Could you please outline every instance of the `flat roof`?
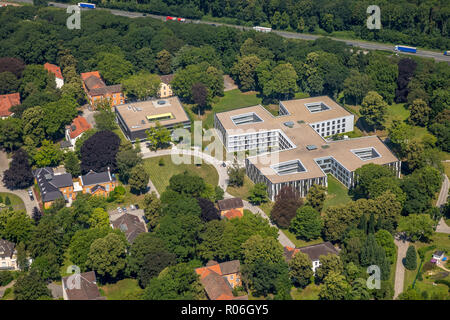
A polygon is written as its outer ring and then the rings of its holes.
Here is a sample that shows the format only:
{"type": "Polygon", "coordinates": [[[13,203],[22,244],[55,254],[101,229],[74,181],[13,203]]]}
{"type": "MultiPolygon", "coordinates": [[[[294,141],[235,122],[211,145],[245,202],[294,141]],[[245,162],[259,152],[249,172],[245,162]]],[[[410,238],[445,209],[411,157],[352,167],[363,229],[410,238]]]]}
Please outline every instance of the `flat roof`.
{"type": "Polygon", "coordinates": [[[157,116],[163,116],[168,114],[172,114],[173,118],[162,120],[159,121],[162,126],[167,126],[190,121],[188,116],[183,108],[181,103],[177,96],[167,98],[150,100],[145,101],[129,103],[115,106],[116,111],[119,113],[122,119],[126,124],[128,128],[131,132],[148,129],[156,125],[156,121],[147,120],[157,116]]]}
{"type": "Polygon", "coordinates": [[[382,141],[376,136],[369,136],[328,142],[308,124],[311,122],[325,121],[352,115],[328,97],[315,97],[306,99],[301,99],[282,102],[290,114],[289,115],[275,116],[260,105],[238,109],[216,114],[217,119],[221,122],[229,136],[250,133],[248,129],[257,132],[276,130],[283,132],[295,146],[290,149],[273,152],[266,157],[278,161],[269,164],[265,161],[258,161],[262,155],[248,157],[249,161],[265,176],[273,183],[279,183],[327,176],[317,163],[316,159],[332,157],[349,171],[354,171],[366,163],[373,163],[381,165],[399,161],[382,141]],[[299,159],[306,170],[302,172],[280,175],[273,169],[273,165],[299,159]],[[234,115],[254,113],[263,121],[254,123],[248,123],[237,125],[231,120],[234,115]],[[374,148],[380,157],[367,160],[363,160],[352,151],[365,148],[374,148]],[[324,102],[330,109],[314,113],[307,110],[306,103],[324,102]],[[311,145],[315,145],[317,149],[309,150],[311,145]],[[293,122],[288,126],[284,124],[288,121],[293,122]]]}

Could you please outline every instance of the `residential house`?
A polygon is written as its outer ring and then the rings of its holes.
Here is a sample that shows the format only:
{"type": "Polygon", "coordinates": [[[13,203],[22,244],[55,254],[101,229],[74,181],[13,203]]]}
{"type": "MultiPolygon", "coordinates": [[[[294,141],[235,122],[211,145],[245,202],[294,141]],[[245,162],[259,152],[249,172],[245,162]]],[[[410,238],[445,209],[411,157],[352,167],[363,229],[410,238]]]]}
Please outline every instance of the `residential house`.
{"type": "Polygon", "coordinates": [[[110,192],[114,190],[118,185],[118,181],[113,173],[112,175],[108,167],[108,170],[98,173],[94,171],[90,171],[86,174],[79,177],[77,181],[74,182],[75,191],[80,191],[84,193],[88,193],[92,195],[103,196],[108,196],[110,192]]]}
{"type": "Polygon", "coordinates": [[[247,300],[248,296],[243,296],[237,297],[233,296],[232,289],[242,285],[240,270],[240,264],[239,260],[236,260],[220,263],[210,260],[205,267],[195,269],[195,271],[200,277],[200,281],[204,287],[206,294],[210,300],[247,300]]]}
{"type": "Polygon", "coordinates": [[[44,208],[49,208],[56,199],[63,198],[67,202],[71,203],[76,197],[75,193],[72,179],[72,175],[68,173],[55,173],[53,168],[47,167],[39,168],[33,171],[33,175],[40,191],[40,195],[44,208]]]}
{"type": "Polygon", "coordinates": [[[106,297],[101,296],[96,281],[96,276],[94,271],[90,271],[83,273],[76,273],[70,276],[62,278],[62,282],[63,296],[64,300],[106,300],[106,297]]]}
{"type": "Polygon", "coordinates": [[[17,259],[17,253],[15,249],[15,244],[12,242],[2,239],[0,239],[0,271],[3,270],[18,270],[17,259]]]}
{"type": "Polygon", "coordinates": [[[77,116],[69,126],[66,126],[65,137],[66,135],[66,140],[73,146],[75,146],[76,140],[80,138],[84,132],[92,128],[92,127],[83,116],[77,116]]]}
{"type": "Polygon", "coordinates": [[[47,63],[46,64],[45,62],[44,67],[47,71],[52,73],[55,77],[56,86],[59,90],[64,84],[64,80],[60,67],[53,64],[47,63]]]}
{"type": "Polygon", "coordinates": [[[437,260],[435,261],[440,261],[444,258],[445,254],[445,252],[440,250],[437,250],[433,253],[432,258],[433,259],[437,260]]]}
{"type": "Polygon", "coordinates": [[[125,103],[125,97],[122,91],[122,85],[120,84],[107,86],[102,79],[98,71],[92,71],[94,72],[81,73],[83,87],[89,99],[91,106],[95,107],[95,104],[100,101],[105,99],[110,101],[111,105],[114,106],[125,103]]]}
{"type": "Polygon", "coordinates": [[[117,219],[111,223],[111,227],[121,230],[125,235],[129,243],[132,244],[138,235],[147,231],[144,223],[135,215],[125,213],[117,219]]]}
{"type": "Polygon", "coordinates": [[[11,112],[10,108],[16,105],[20,105],[21,104],[20,99],[20,94],[18,93],[14,93],[10,94],[0,95],[0,119],[4,119],[14,114],[11,112]]]}
{"type": "Polygon", "coordinates": [[[243,213],[244,207],[242,199],[238,198],[228,198],[230,199],[226,199],[217,201],[217,203],[220,213],[221,218],[227,218],[229,219],[238,217],[239,218],[243,217],[243,213]]]}
{"type": "Polygon", "coordinates": [[[170,84],[174,77],[174,74],[167,74],[169,75],[164,75],[160,76],[161,82],[158,93],[158,97],[161,98],[167,98],[172,96],[173,94],[173,92],[170,84]]]}
{"type": "Polygon", "coordinates": [[[312,245],[299,248],[284,247],[284,254],[287,261],[291,260],[294,255],[299,251],[308,255],[312,262],[312,269],[314,273],[317,268],[320,267],[320,256],[325,256],[331,254],[339,255],[339,251],[329,242],[325,242],[318,244],[312,245]]]}

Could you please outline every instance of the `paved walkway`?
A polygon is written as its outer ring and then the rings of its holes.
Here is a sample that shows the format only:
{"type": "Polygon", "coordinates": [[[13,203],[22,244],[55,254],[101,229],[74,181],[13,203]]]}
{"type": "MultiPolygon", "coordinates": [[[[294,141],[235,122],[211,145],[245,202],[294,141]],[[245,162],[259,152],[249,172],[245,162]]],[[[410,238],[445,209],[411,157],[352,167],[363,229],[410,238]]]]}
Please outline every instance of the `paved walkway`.
{"type": "Polygon", "coordinates": [[[28,194],[28,189],[23,189],[11,190],[5,187],[2,180],[3,178],[3,172],[9,168],[9,164],[10,160],[8,159],[6,154],[4,151],[0,151],[0,192],[7,192],[12,193],[20,197],[23,201],[25,205],[27,213],[31,216],[32,215],[32,211],[35,206],[39,207],[37,202],[36,199],[36,195],[33,196],[35,200],[31,200],[28,194]]]}
{"type": "MultiPolygon", "coordinates": [[[[446,204],[449,190],[449,181],[448,177],[444,174],[444,179],[438,199],[436,203],[436,206],[440,208],[446,204]]],[[[437,232],[450,234],[450,226],[448,226],[445,222],[444,218],[441,218],[437,226],[436,231],[437,232]]]]}
{"type": "Polygon", "coordinates": [[[0,285],[0,300],[3,297],[4,293],[6,290],[6,289],[10,288],[15,284],[15,280],[11,281],[8,285],[1,287],[0,285]]]}
{"type": "Polygon", "coordinates": [[[394,292],[394,299],[396,299],[399,295],[399,294],[403,292],[404,284],[405,272],[405,268],[403,264],[403,258],[407,257],[406,256],[406,254],[409,244],[410,243],[403,238],[396,237],[394,241],[397,247],[397,257],[395,277],[394,292]]]}
{"type": "MultiPolygon", "coordinates": [[[[213,165],[216,169],[218,173],[219,177],[218,185],[225,191],[228,185],[228,178],[227,167],[233,163],[229,162],[226,162],[227,166],[225,167],[222,166],[223,161],[221,161],[205,153],[201,152],[197,149],[193,150],[185,149],[179,149],[175,147],[171,149],[167,149],[155,151],[151,151],[146,147],[145,143],[141,143],[141,152],[144,159],[154,157],[166,155],[170,155],[174,152],[180,154],[188,155],[192,155],[198,157],[202,159],[206,162],[213,165]]],[[[260,214],[264,219],[268,220],[271,225],[276,227],[270,220],[268,216],[257,206],[252,205],[247,201],[243,200],[244,204],[244,208],[249,210],[255,214],[260,214]]],[[[284,246],[295,247],[294,243],[288,239],[286,235],[279,229],[277,228],[279,231],[278,241],[284,246]]],[[[224,197],[226,198],[230,198],[234,197],[225,192],[224,197]]],[[[152,190],[157,190],[153,188],[152,190]]]]}

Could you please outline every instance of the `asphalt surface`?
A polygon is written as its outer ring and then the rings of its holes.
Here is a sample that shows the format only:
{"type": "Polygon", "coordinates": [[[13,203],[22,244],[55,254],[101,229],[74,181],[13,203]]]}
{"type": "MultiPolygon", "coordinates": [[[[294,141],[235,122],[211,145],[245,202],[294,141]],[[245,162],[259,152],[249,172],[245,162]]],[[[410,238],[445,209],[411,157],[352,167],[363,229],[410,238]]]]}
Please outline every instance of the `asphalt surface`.
{"type": "MultiPolygon", "coordinates": [[[[332,37],[331,39],[344,42],[347,44],[364,49],[373,50],[385,50],[394,52],[394,47],[391,45],[380,43],[357,40],[346,40],[332,37]]],[[[450,64],[450,56],[444,56],[442,52],[437,52],[422,50],[418,50],[417,53],[400,53],[407,55],[414,55],[427,58],[432,58],[438,61],[445,61],[450,64]]],[[[322,36],[307,34],[290,32],[273,30],[272,32],[286,38],[300,39],[305,40],[314,40],[322,36]]],[[[144,17],[144,13],[134,12],[103,8],[98,8],[94,10],[105,10],[110,12],[114,15],[135,18],[144,17]]],[[[196,23],[207,24],[217,26],[224,26],[233,27],[242,30],[249,30],[253,28],[249,27],[246,27],[215,22],[211,22],[198,20],[186,19],[186,23],[196,23]]],[[[166,16],[150,14],[145,14],[145,17],[149,17],[165,21],[166,16]]],[[[48,4],[60,8],[67,8],[70,4],[51,2],[48,4]]],[[[32,0],[14,0],[14,2],[33,3],[32,0]]],[[[91,9],[81,9],[82,11],[87,10],[93,10],[91,9]]],[[[84,24],[82,20],[80,24],[84,24]]]]}

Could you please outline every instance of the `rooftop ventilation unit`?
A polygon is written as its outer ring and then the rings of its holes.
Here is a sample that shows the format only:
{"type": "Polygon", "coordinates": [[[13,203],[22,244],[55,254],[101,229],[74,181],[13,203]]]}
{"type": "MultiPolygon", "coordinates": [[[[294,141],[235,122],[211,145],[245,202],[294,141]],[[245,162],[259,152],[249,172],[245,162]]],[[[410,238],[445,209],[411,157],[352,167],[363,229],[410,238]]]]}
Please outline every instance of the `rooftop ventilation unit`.
{"type": "Polygon", "coordinates": [[[305,172],[306,170],[300,160],[294,160],[286,162],[285,162],[274,165],[272,167],[278,175],[294,174],[297,173],[305,172]]]}
{"type": "Polygon", "coordinates": [[[377,152],[375,148],[371,147],[367,148],[354,150],[351,150],[352,152],[362,160],[364,161],[373,159],[381,157],[379,153],[377,152]]]}
{"type": "Polygon", "coordinates": [[[306,148],[308,151],[316,150],[317,148],[317,146],[315,145],[307,145],[306,148]]]}
{"type": "Polygon", "coordinates": [[[161,100],[157,101],[158,106],[159,105],[163,105],[166,104],[166,101],[164,100],[161,100]]]}
{"type": "Polygon", "coordinates": [[[313,103],[309,103],[305,104],[305,105],[310,112],[313,113],[321,112],[323,111],[330,110],[330,107],[325,104],[326,103],[320,102],[315,102],[313,103]]]}
{"type": "Polygon", "coordinates": [[[250,113],[238,115],[231,117],[231,119],[235,125],[239,125],[255,123],[261,122],[263,121],[256,113],[252,112],[253,113],[250,113]]]}

